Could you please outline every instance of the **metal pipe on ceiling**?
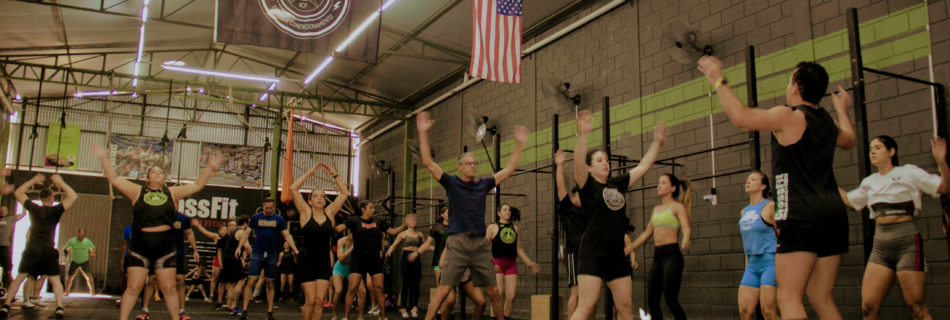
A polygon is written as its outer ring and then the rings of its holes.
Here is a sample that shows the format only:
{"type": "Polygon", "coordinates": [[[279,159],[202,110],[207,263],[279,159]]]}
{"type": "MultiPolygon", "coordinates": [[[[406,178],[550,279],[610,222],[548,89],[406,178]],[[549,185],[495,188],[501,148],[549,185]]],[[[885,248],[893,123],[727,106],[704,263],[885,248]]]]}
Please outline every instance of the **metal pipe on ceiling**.
{"type": "MultiPolygon", "coordinates": [[[[626,2],[628,0],[615,0],[555,33],[545,38],[528,48],[523,50],[522,57],[526,56],[538,50],[559,39],[565,35],[583,26],[593,20],[603,15],[626,2]]],[[[473,78],[462,83],[462,84],[423,106],[410,113],[406,118],[410,118],[435,106],[483,79],[478,78],[473,78]]],[[[397,120],[363,139],[359,145],[362,146],[373,139],[382,134],[403,123],[404,121],[397,120]]]]}

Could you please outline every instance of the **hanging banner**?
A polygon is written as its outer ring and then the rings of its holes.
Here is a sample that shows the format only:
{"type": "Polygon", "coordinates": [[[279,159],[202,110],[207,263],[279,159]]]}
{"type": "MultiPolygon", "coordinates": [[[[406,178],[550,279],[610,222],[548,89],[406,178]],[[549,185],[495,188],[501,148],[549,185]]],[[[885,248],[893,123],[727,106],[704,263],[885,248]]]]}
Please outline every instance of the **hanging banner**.
{"type": "Polygon", "coordinates": [[[382,4],[382,0],[218,0],[214,42],[255,45],[323,55],[333,55],[338,58],[376,64],[377,56],[381,16],[378,12],[382,4]],[[336,48],[345,42],[353,32],[361,32],[358,36],[348,43],[342,52],[334,52],[336,48]],[[361,31],[361,25],[369,19],[374,20],[361,31]]]}
{"type": "Polygon", "coordinates": [[[114,134],[110,138],[110,144],[109,149],[111,159],[120,177],[139,180],[145,180],[147,177],[148,169],[153,166],[160,166],[164,169],[167,179],[171,177],[171,167],[174,141],[167,142],[167,146],[162,147],[161,138],[155,138],[114,134]]]}
{"type": "Polygon", "coordinates": [[[238,145],[217,144],[209,143],[202,143],[199,158],[199,165],[202,169],[207,166],[207,160],[216,154],[221,154],[225,157],[225,162],[211,178],[208,184],[246,187],[253,188],[259,188],[263,173],[263,168],[264,148],[238,145]]]}
{"type": "Polygon", "coordinates": [[[67,124],[64,131],[60,122],[50,122],[49,127],[45,163],[46,167],[59,167],[65,169],[77,169],[77,162],[81,129],[81,125],[77,124],[67,124]]]}

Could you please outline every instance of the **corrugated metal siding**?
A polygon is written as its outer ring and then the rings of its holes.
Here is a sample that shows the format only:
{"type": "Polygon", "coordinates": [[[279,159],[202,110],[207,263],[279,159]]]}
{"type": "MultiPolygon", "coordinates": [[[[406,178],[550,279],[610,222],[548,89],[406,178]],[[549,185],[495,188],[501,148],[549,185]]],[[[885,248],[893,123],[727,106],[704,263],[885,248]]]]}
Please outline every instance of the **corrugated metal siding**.
{"type": "MultiPolygon", "coordinates": [[[[109,241],[111,225],[112,207],[112,202],[109,196],[82,194],[69,210],[62,216],[59,226],[59,238],[57,242],[61,251],[67,241],[76,236],[80,228],[85,229],[86,235],[96,246],[96,257],[90,259],[90,270],[85,270],[87,273],[91,273],[96,281],[106,281],[105,275],[107,274],[109,257],[109,241]]],[[[69,263],[69,259],[65,255],[61,255],[60,259],[62,263],[69,263]]],[[[84,285],[79,285],[73,288],[76,288],[84,285]]]]}

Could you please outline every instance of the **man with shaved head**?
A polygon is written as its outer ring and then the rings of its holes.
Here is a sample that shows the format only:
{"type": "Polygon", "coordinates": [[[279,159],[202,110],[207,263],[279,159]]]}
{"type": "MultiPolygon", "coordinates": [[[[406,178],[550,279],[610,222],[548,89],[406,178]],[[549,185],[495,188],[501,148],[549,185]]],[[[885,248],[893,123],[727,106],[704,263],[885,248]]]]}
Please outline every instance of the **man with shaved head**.
{"type": "MultiPolygon", "coordinates": [[[[503,169],[486,178],[476,178],[477,168],[477,159],[472,153],[464,153],[459,157],[457,166],[460,176],[446,174],[441,167],[433,161],[430,151],[428,132],[434,124],[426,111],[417,115],[417,128],[419,133],[420,149],[423,164],[437,181],[445,188],[449,205],[449,234],[443,259],[445,263],[440,266],[442,270],[436,295],[431,298],[426,320],[433,320],[439,308],[451,289],[461,283],[466,270],[470,271],[472,281],[476,287],[486,287],[493,310],[503,310],[500,292],[497,286],[491,251],[491,241],[486,237],[485,204],[488,193],[514,173],[523,147],[528,137],[528,129],[522,126],[517,126],[514,131],[515,147],[503,169]]],[[[472,319],[480,319],[484,310],[484,301],[481,306],[477,305],[472,319]]],[[[504,320],[503,311],[495,313],[497,320],[504,320]]]]}

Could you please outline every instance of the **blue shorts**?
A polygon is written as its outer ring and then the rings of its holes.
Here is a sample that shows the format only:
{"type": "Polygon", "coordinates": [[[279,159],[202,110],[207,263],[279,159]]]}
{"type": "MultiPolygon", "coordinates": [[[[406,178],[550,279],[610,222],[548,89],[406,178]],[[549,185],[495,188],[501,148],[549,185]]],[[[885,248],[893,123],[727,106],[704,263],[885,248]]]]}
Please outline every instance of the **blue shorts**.
{"type": "Polygon", "coordinates": [[[740,285],[756,288],[758,288],[763,285],[777,287],[776,283],[775,266],[775,253],[767,253],[765,254],[748,256],[748,264],[741,281],[740,285]]]}
{"type": "Polygon", "coordinates": [[[248,277],[259,277],[263,268],[264,274],[264,278],[271,280],[275,280],[278,275],[278,268],[277,264],[279,255],[278,253],[266,253],[260,254],[256,252],[251,254],[248,277]]]}
{"type": "Polygon", "coordinates": [[[339,275],[345,278],[349,278],[349,271],[350,267],[349,265],[345,265],[337,261],[334,266],[333,269],[332,275],[339,275]]]}

